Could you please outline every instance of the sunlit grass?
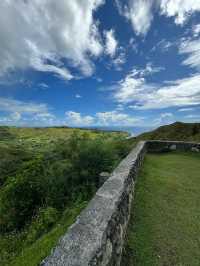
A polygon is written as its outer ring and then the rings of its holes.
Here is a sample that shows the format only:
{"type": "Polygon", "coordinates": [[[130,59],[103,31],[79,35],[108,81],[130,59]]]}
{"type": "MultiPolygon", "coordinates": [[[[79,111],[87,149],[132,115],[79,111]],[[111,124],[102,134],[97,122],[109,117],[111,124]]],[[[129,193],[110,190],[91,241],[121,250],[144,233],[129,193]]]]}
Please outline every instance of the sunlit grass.
{"type": "Polygon", "coordinates": [[[200,156],[196,154],[187,154],[167,153],[169,154],[147,155],[136,186],[135,198],[133,204],[132,212],[126,242],[122,265],[126,266],[130,265],[139,266],[154,266],[159,265],[166,266],[183,265],[200,266],[200,198],[199,194],[200,188],[200,156]]]}

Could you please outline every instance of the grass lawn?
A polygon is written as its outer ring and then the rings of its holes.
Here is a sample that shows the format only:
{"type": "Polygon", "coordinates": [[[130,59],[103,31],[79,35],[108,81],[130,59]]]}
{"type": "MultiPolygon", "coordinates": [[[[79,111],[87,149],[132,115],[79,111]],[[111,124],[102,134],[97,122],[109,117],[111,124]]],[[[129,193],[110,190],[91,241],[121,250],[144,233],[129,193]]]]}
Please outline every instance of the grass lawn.
{"type": "Polygon", "coordinates": [[[198,154],[186,153],[169,153],[165,154],[148,154],[145,159],[144,166],[142,169],[136,185],[135,197],[125,245],[122,266],[151,266],[161,265],[164,266],[195,266],[200,265],[200,157],[198,154]]]}

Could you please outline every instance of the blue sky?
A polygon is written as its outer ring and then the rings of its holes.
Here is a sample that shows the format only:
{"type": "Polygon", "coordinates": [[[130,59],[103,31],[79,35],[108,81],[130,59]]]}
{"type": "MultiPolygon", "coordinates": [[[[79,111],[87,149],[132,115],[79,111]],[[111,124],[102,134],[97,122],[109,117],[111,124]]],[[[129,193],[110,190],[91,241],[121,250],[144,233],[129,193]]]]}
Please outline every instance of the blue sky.
{"type": "Polygon", "coordinates": [[[1,0],[0,7],[0,125],[30,126],[46,126],[61,125],[81,127],[108,127],[133,128],[137,131],[141,131],[145,128],[153,128],[176,121],[193,122],[199,122],[200,118],[200,0],[117,0],[113,1],[103,0],[46,0],[42,1],[36,0],[1,0]]]}

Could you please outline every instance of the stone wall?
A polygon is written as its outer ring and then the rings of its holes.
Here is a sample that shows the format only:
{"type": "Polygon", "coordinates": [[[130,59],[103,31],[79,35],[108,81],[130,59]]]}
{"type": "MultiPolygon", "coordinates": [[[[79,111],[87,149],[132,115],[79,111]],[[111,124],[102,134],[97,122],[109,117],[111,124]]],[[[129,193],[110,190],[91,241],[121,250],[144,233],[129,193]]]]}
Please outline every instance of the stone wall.
{"type": "Polygon", "coordinates": [[[148,152],[166,152],[175,150],[179,151],[183,151],[187,152],[189,151],[200,152],[200,143],[196,143],[179,141],[165,141],[154,140],[150,141],[147,141],[146,143],[148,152]]]}
{"type": "Polygon", "coordinates": [[[119,165],[113,172],[105,183],[102,185],[88,205],[81,213],[74,224],[69,229],[67,233],[60,240],[56,248],[52,250],[51,255],[44,260],[40,265],[47,266],[95,266],[120,266],[122,249],[127,226],[128,224],[132,199],[134,190],[135,181],[146,151],[160,152],[174,150],[200,152],[200,144],[172,141],[148,141],[146,142],[139,142],[137,146],[132,151],[119,165]]]}
{"type": "Polygon", "coordinates": [[[57,247],[53,250],[51,255],[44,260],[41,265],[51,266],[75,266],[98,265],[106,266],[107,265],[111,265],[115,266],[120,265],[120,261],[122,250],[124,237],[129,218],[131,201],[132,201],[132,194],[134,190],[134,182],[146,151],[145,142],[140,142],[137,146],[119,165],[114,171],[109,178],[98,191],[85,210],[83,210],[75,223],[70,228],[65,236],[60,239],[57,247]]]}

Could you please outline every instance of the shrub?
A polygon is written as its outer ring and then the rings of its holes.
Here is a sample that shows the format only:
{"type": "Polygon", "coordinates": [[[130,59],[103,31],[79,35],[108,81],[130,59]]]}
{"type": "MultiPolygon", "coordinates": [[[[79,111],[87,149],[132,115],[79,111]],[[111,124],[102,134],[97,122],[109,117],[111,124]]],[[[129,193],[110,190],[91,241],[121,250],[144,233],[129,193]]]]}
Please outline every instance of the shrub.
{"type": "Polygon", "coordinates": [[[28,227],[28,232],[26,242],[30,244],[32,243],[45,233],[47,233],[56,222],[57,221],[59,217],[59,213],[55,208],[51,207],[46,207],[48,208],[40,208],[37,215],[33,220],[29,228],[28,227]]]}
{"type": "MultiPolygon", "coordinates": [[[[53,150],[46,151],[42,155],[36,156],[22,163],[20,167],[13,176],[8,178],[1,189],[0,198],[0,231],[4,232],[8,231],[21,230],[37,214],[41,217],[45,215],[42,211],[38,211],[42,206],[46,210],[57,210],[62,211],[66,205],[78,198],[82,200],[86,200],[94,193],[98,186],[98,182],[99,174],[104,171],[111,172],[113,168],[119,160],[127,154],[128,148],[122,140],[106,138],[102,135],[101,137],[93,139],[87,134],[82,135],[78,134],[74,134],[66,141],[60,141],[55,144],[53,150]]],[[[48,225],[43,220],[42,224],[46,227],[48,225]]],[[[40,223],[41,220],[37,220],[36,224],[40,223]]]]}
{"type": "Polygon", "coordinates": [[[33,160],[27,163],[25,169],[14,177],[8,179],[6,185],[2,188],[0,196],[0,230],[3,231],[18,229],[20,229],[25,225],[26,221],[30,220],[37,208],[43,204],[46,190],[46,185],[44,172],[45,172],[43,161],[40,157],[39,159],[33,160]]]}
{"type": "Polygon", "coordinates": [[[85,183],[87,184],[91,182],[97,184],[99,174],[103,171],[108,171],[108,172],[112,170],[114,163],[117,158],[115,154],[111,145],[109,145],[109,142],[105,142],[97,139],[98,140],[89,141],[87,140],[83,141],[80,145],[80,149],[77,158],[75,162],[77,168],[79,172],[80,180],[81,183],[85,183]]]}

